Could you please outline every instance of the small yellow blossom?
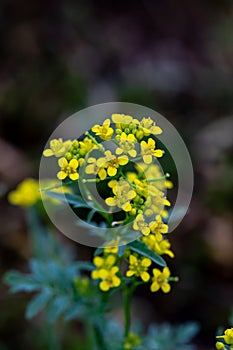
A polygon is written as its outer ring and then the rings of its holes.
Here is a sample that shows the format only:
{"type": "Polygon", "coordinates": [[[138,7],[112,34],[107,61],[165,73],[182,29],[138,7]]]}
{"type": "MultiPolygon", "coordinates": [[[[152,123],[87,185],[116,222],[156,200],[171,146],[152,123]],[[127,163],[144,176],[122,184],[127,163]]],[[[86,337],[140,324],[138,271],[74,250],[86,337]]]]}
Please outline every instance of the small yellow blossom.
{"type": "Polygon", "coordinates": [[[142,241],[153,251],[159,255],[163,255],[165,254],[171,257],[172,258],[174,258],[174,254],[170,249],[171,245],[169,241],[167,239],[163,239],[162,235],[156,235],[150,234],[149,236],[145,237],[142,238],[142,241]]]}
{"type": "Polygon", "coordinates": [[[93,157],[89,157],[91,158],[88,158],[87,163],[90,163],[86,166],[85,170],[86,174],[90,174],[97,175],[97,173],[101,180],[104,180],[106,177],[106,171],[102,168],[100,168],[97,164],[97,159],[93,157]]]}
{"type": "Polygon", "coordinates": [[[110,197],[105,200],[106,204],[110,206],[117,206],[127,212],[131,210],[132,208],[131,204],[130,203],[131,200],[136,197],[136,193],[135,191],[131,189],[131,187],[128,182],[121,178],[119,181],[114,180],[110,181],[108,185],[112,188],[112,190],[115,195],[114,197],[110,197]]]}
{"type": "Polygon", "coordinates": [[[145,136],[149,136],[150,134],[157,135],[162,133],[162,129],[156,125],[156,123],[149,117],[147,118],[143,118],[140,123],[140,127],[141,127],[143,131],[145,136]]]}
{"type": "Polygon", "coordinates": [[[170,292],[171,288],[170,284],[169,283],[170,271],[168,267],[165,267],[162,272],[158,269],[153,269],[153,274],[151,288],[150,288],[152,292],[156,292],[157,291],[161,288],[164,293],[166,293],[170,292]]]}
{"type": "Polygon", "coordinates": [[[116,128],[119,129],[123,129],[128,126],[129,126],[129,124],[133,121],[133,117],[128,115],[120,114],[112,114],[112,119],[115,124],[116,124],[116,128]]]}
{"type": "Polygon", "coordinates": [[[54,139],[50,141],[50,148],[44,150],[43,154],[46,158],[47,157],[53,156],[60,157],[64,156],[71,146],[72,142],[71,140],[66,140],[68,141],[63,142],[62,138],[58,138],[60,139],[54,139]]]}
{"type": "Polygon", "coordinates": [[[94,257],[94,258],[93,262],[96,267],[97,268],[93,271],[92,272],[92,278],[94,279],[98,279],[100,278],[99,274],[101,270],[104,270],[109,269],[115,264],[116,260],[117,259],[115,255],[111,254],[108,255],[103,257],[98,256],[94,257]]]}
{"type": "Polygon", "coordinates": [[[92,126],[92,131],[103,140],[110,140],[112,137],[114,131],[110,126],[110,119],[106,119],[103,123],[103,125],[102,126],[98,125],[95,125],[93,128],[92,126]]]}
{"type": "Polygon", "coordinates": [[[224,335],[220,336],[217,336],[217,338],[222,338],[228,346],[229,345],[233,345],[233,328],[229,328],[231,329],[228,329],[224,331],[224,335]]]}
{"type": "Polygon", "coordinates": [[[64,158],[59,159],[58,163],[61,169],[57,174],[58,179],[61,180],[65,179],[67,176],[72,180],[76,180],[79,178],[79,174],[77,173],[77,169],[79,164],[78,160],[74,159],[73,159],[68,162],[66,158],[62,157],[64,158]]]}
{"type": "Polygon", "coordinates": [[[123,133],[119,136],[119,140],[117,140],[119,143],[119,147],[117,147],[116,152],[118,155],[123,153],[128,154],[132,157],[136,157],[137,153],[135,149],[135,145],[136,139],[134,135],[132,134],[128,134],[127,136],[125,132],[121,132],[123,133]]]}
{"type": "Polygon", "coordinates": [[[126,273],[126,276],[129,277],[135,276],[137,277],[141,277],[141,278],[144,282],[148,282],[150,278],[150,276],[148,272],[147,273],[148,268],[152,263],[152,261],[148,258],[138,258],[134,255],[131,254],[129,257],[129,269],[126,273]]]}
{"type": "Polygon", "coordinates": [[[155,220],[156,218],[156,221],[152,221],[154,222],[150,225],[151,232],[155,234],[166,234],[168,231],[168,225],[163,223],[162,221],[162,217],[160,215],[156,215],[155,220]]]}
{"type": "Polygon", "coordinates": [[[99,285],[100,289],[105,292],[107,292],[110,288],[114,288],[120,286],[121,282],[120,278],[115,274],[119,271],[119,267],[115,266],[114,265],[111,269],[107,270],[102,269],[100,272],[99,276],[102,280],[99,285]]]}
{"type": "Polygon", "coordinates": [[[18,185],[16,189],[8,194],[8,199],[10,203],[16,205],[20,206],[27,207],[34,205],[40,198],[39,187],[38,181],[35,180],[31,178],[27,178],[22,182],[18,185]]]}
{"type": "Polygon", "coordinates": [[[150,164],[152,161],[152,156],[157,157],[162,157],[164,152],[163,151],[159,149],[155,149],[156,144],[154,140],[151,137],[150,139],[149,137],[148,142],[144,141],[141,141],[141,154],[143,158],[143,160],[146,164],[150,164]]]}
{"type": "Polygon", "coordinates": [[[117,174],[117,170],[120,165],[126,165],[128,162],[128,157],[125,155],[117,157],[111,153],[112,152],[108,150],[104,152],[105,156],[106,157],[102,157],[97,160],[97,165],[100,169],[101,179],[105,179],[108,173],[109,176],[114,176],[117,174]],[[107,171],[105,171],[105,168],[107,168],[107,171]],[[101,171],[102,169],[102,173],[101,171]]]}
{"type": "Polygon", "coordinates": [[[142,213],[138,214],[135,220],[134,219],[133,228],[134,230],[138,230],[142,232],[143,235],[148,236],[150,232],[150,228],[148,223],[146,223],[142,214],[140,214],[142,213]]]}

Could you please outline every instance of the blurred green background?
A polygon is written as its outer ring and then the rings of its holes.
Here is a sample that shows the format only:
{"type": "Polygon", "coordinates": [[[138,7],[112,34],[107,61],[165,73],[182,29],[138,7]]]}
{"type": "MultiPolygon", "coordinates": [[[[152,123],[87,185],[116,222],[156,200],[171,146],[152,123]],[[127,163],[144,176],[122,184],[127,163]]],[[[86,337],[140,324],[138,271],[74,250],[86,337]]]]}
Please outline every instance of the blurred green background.
{"type": "MultiPolygon", "coordinates": [[[[45,2],[24,0],[1,0],[0,7],[1,42],[0,47],[0,200],[1,204],[0,217],[0,275],[12,268],[26,271],[31,252],[23,211],[8,204],[6,198],[8,191],[14,188],[18,182],[29,176],[37,178],[40,158],[45,144],[50,134],[58,124],[71,114],[85,107],[102,102],[119,101],[131,102],[144,105],[156,110],[173,123],[183,137],[192,156],[195,174],[195,188],[189,212],[178,228],[172,233],[171,238],[176,257],[170,264],[173,274],[180,276],[180,283],[174,286],[171,295],[151,295],[146,288],[139,289],[133,303],[134,318],[142,320],[145,326],[152,322],[163,322],[178,323],[190,320],[197,320],[202,328],[195,341],[199,350],[213,349],[216,327],[227,324],[233,302],[233,224],[232,213],[233,191],[233,44],[233,4],[231,0],[179,1],[164,0],[158,1],[143,0],[126,2],[53,0],[45,2]]],[[[42,341],[46,335],[40,317],[31,322],[24,321],[24,309],[28,298],[24,295],[8,295],[6,286],[0,284],[0,349],[46,349],[42,341]]],[[[68,246],[78,258],[91,259],[92,250],[72,242],[58,233],[64,245],[68,246]]],[[[63,328],[64,349],[71,349],[81,328],[77,324],[73,329],[63,328]]]]}

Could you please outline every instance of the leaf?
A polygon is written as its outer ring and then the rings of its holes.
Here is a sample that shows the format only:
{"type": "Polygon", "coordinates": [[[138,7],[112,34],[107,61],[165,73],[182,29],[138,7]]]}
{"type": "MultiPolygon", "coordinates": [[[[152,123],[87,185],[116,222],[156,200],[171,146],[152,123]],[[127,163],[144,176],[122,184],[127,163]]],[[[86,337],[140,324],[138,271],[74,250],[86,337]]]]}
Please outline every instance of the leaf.
{"type": "Polygon", "coordinates": [[[53,294],[51,290],[49,289],[44,289],[41,293],[37,295],[31,300],[27,306],[26,313],[26,317],[27,319],[31,319],[33,317],[38,313],[44,308],[45,308],[48,303],[52,297],[53,294]]]}
{"type": "Polygon", "coordinates": [[[143,243],[139,241],[135,241],[128,244],[128,246],[134,251],[150,259],[157,264],[164,267],[165,266],[167,265],[165,261],[162,257],[155,253],[150,249],[143,243]]]}
{"type": "Polygon", "coordinates": [[[70,298],[67,294],[66,296],[59,296],[54,299],[51,303],[48,308],[48,320],[50,323],[54,323],[57,319],[62,314],[69,308],[70,304],[70,298]]]}
{"type": "Polygon", "coordinates": [[[93,208],[88,214],[87,218],[87,222],[90,223],[93,217],[96,212],[95,208],[94,210],[93,208]]]}
{"type": "Polygon", "coordinates": [[[100,247],[96,249],[94,253],[94,256],[97,256],[103,253],[104,252],[104,248],[100,247]]]}
{"type": "Polygon", "coordinates": [[[63,193],[53,192],[48,191],[46,194],[56,199],[57,199],[62,202],[71,204],[76,208],[82,207],[85,208],[90,208],[90,206],[88,206],[81,196],[67,193],[64,195],[63,193]]]}
{"type": "Polygon", "coordinates": [[[73,307],[69,309],[66,313],[64,319],[67,322],[73,320],[73,319],[82,317],[85,313],[86,310],[85,309],[84,305],[78,304],[80,305],[71,306],[73,307]]]}
{"type": "Polygon", "coordinates": [[[121,257],[124,255],[126,247],[126,245],[121,245],[123,246],[119,246],[118,249],[118,256],[121,257]]]}
{"type": "Polygon", "coordinates": [[[10,286],[10,290],[12,293],[24,291],[25,292],[31,292],[40,290],[41,287],[39,283],[36,281],[29,275],[22,274],[16,271],[9,271],[4,277],[4,282],[10,286]]]}
{"type": "Polygon", "coordinates": [[[95,266],[90,262],[83,261],[79,261],[73,265],[72,268],[76,269],[77,270],[84,270],[91,271],[95,269],[95,266]]]}

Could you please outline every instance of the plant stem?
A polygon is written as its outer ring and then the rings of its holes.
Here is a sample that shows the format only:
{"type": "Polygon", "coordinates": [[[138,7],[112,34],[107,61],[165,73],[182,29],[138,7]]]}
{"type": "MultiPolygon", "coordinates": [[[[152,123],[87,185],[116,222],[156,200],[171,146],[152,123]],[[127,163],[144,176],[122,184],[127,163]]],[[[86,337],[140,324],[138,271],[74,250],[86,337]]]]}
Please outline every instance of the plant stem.
{"type": "Polygon", "coordinates": [[[125,338],[127,338],[129,334],[130,328],[131,319],[130,308],[131,294],[130,296],[129,290],[126,285],[126,287],[124,291],[123,290],[124,307],[124,311],[125,325],[124,334],[125,338]]]}

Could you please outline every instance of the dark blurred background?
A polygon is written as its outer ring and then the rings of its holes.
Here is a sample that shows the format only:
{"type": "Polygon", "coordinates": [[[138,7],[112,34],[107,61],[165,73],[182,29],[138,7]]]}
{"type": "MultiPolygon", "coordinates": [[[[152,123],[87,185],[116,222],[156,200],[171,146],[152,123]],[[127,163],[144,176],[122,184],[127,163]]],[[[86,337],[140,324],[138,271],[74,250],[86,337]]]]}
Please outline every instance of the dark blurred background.
{"type": "MultiPolygon", "coordinates": [[[[175,285],[170,296],[150,294],[147,288],[140,289],[135,300],[135,317],[142,319],[145,324],[152,321],[178,323],[190,320],[197,320],[202,328],[196,340],[200,349],[213,349],[216,328],[220,325],[227,325],[233,298],[233,226],[232,213],[233,191],[233,44],[233,4],[231,0],[161,1],[144,0],[123,2],[97,1],[58,1],[1,0],[0,5],[0,169],[1,221],[0,242],[0,274],[11,268],[23,269],[31,255],[23,210],[7,204],[6,193],[27,176],[38,177],[38,169],[41,152],[50,134],[59,123],[73,113],[87,106],[103,102],[118,101],[131,102],[144,105],[156,110],[173,123],[184,139],[191,153],[195,174],[195,188],[189,212],[170,238],[177,258],[169,263],[174,274],[180,276],[180,283],[175,285]]],[[[29,322],[24,320],[24,309],[27,298],[22,295],[8,295],[6,286],[0,285],[0,349],[37,349],[33,344],[39,320],[29,322]]],[[[80,257],[91,256],[91,251],[64,238],[64,244],[71,245],[80,257]]]]}

